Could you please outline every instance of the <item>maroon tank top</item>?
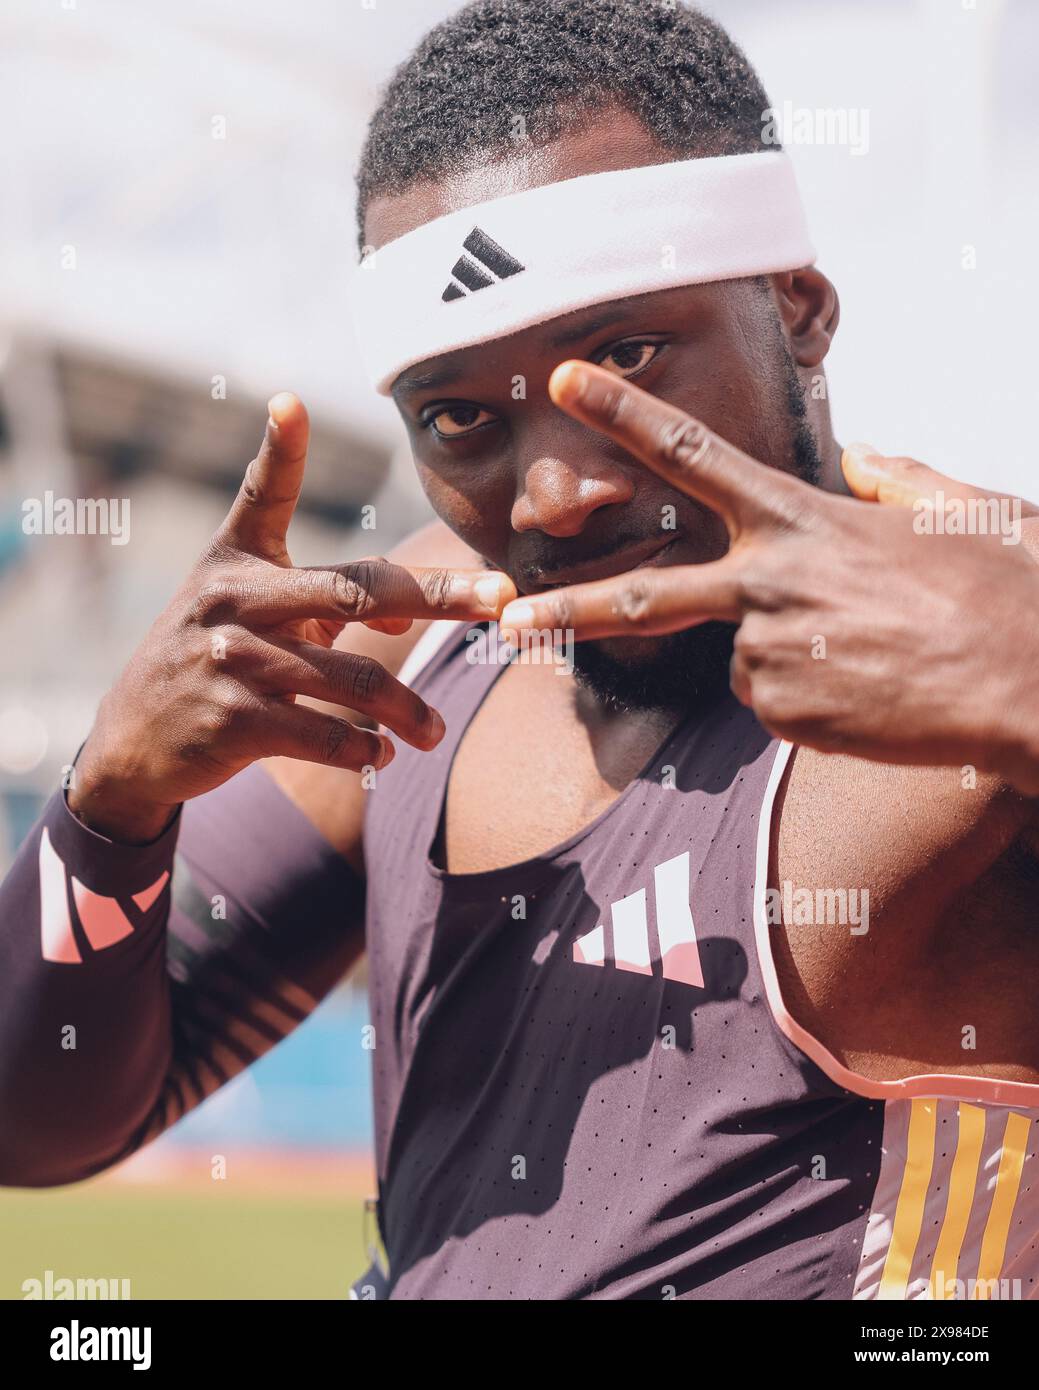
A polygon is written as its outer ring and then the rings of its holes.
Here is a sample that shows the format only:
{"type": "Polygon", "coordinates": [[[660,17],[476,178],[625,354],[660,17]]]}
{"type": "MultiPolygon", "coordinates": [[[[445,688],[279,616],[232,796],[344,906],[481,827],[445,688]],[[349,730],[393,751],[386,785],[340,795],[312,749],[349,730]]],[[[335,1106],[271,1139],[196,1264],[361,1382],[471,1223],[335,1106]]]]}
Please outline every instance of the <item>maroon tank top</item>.
{"type": "Polygon", "coordinates": [[[469,664],[464,627],[459,627],[413,683],[444,715],[449,733],[433,753],[419,753],[403,744],[371,794],[365,835],[368,870],[367,934],[374,1047],[374,1097],[381,1228],[390,1264],[389,1295],[398,1298],[850,1298],[877,1176],[884,1105],[838,1086],[780,1032],[770,1011],[755,944],[754,905],[758,823],[779,744],[730,696],[706,716],[680,724],[637,778],[591,824],[541,856],[504,868],[469,874],[446,873],[430,861],[455,750],[502,666],[469,664]]]}

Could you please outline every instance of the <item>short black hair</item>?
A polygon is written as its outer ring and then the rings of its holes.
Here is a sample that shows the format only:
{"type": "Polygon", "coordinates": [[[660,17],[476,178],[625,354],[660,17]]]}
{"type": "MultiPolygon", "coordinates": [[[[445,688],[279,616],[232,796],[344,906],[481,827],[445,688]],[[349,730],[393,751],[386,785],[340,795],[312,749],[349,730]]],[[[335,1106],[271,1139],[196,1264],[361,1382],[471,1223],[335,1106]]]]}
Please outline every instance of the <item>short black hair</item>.
{"type": "Polygon", "coordinates": [[[357,216],[362,245],[365,213],[373,196],[399,193],[418,180],[431,180],[516,149],[518,116],[526,139],[542,145],[591,117],[602,105],[621,105],[641,120],[675,158],[743,153],[762,149],[762,113],[770,106],[764,88],[741,50],[718,24],[700,12],[671,0],[476,0],[433,28],[394,74],[370,123],[359,166],[357,216]]]}

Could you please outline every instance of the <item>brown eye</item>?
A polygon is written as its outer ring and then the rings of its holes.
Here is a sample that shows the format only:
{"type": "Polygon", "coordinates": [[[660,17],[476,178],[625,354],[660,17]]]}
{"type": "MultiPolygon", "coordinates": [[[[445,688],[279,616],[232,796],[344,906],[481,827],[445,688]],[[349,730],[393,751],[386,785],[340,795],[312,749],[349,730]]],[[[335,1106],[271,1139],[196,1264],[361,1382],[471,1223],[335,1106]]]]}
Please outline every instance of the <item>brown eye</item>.
{"type": "Polygon", "coordinates": [[[459,404],[440,411],[429,420],[434,432],[442,437],[449,438],[467,434],[495,418],[490,412],[474,405],[459,404]]]}
{"type": "Polygon", "coordinates": [[[656,355],[659,345],[646,342],[631,342],[619,344],[599,359],[599,365],[621,377],[632,376],[649,364],[656,355]]]}

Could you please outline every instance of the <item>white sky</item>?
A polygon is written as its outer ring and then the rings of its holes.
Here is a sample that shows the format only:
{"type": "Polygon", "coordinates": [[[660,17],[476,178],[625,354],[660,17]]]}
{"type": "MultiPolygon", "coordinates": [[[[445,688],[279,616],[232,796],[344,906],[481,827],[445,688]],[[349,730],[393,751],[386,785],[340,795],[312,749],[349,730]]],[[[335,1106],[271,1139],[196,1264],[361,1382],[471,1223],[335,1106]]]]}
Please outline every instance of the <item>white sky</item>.
{"type": "MultiPolygon", "coordinates": [[[[316,407],[369,430],[395,431],[393,409],[370,395],[357,366],[347,314],[346,274],[354,256],[351,170],[377,85],[425,28],[456,6],[433,0],[175,0],[8,0],[0,17],[0,236],[0,321],[38,328],[209,381],[216,372],[260,397],[289,385],[316,407]],[[227,118],[227,140],[210,138],[214,115],[227,118]],[[65,245],[76,247],[76,271],[59,266],[65,245]]],[[[792,147],[822,267],[839,287],[844,319],[828,368],[837,434],[918,456],[952,473],[1035,495],[1030,424],[1036,277],[1026,266],[1039,241],[1033,56],[1039,47],[1039,6],[1026,0],[889,0],[718,1],[709,7],[744,46],[778,106],[867,108],[869,152],[857,157],[845,148],[792,147]],[[965,244],[976,246],[977,270],[960,268],[965,244]]]]}

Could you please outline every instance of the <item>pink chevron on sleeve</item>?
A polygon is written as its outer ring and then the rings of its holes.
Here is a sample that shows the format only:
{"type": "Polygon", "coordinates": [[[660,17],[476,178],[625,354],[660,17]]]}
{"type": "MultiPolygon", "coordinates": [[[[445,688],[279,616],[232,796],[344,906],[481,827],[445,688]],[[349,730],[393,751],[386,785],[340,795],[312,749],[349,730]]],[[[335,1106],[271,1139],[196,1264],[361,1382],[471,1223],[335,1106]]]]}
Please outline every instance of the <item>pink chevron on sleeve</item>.
{"type": "Polygon", "coordinates": [[[56,963],[80,963],[82,959],[74,937],[68,903],[65,869],[50,840],[48,830],[44,827],[41,834],[39,858],[40,892],[40,920],[42,959],[56,963]]]}
{"type": "MultiPolygon", "coordinates": [[[[51,842],[48,830],[44,827],[41,834],[39,857],[41,950],[43,959],[57,963],[82,963],[82,956],[74,934],[68,896],[66,867],[51,842]]],[[[69,873],[76,911],[84,933],[93,951],[101,951],[132,935],[134,927],[116,898],[97,893],[69,873]]],[[[152,884],[131,896],[143,913],[156,902],[170,878],[169,870],[164,870],[152,884]]]]}
{"type": "Polygon", "coordinates": [[[72,875],[71,879],[76,907],[82,927],[93,949],[99,951],[116,943],[132,933],[133,927],[115,899],[95,893],[79,881],[76,877],[72,875]]]}
{"type": "Polygon", "coordinates": [[[164,870],[151,886],[141,891],[132,895],[134,902],[142,912],[147,912],[160,895],[170,876],[168,871],[164,870]]]}

